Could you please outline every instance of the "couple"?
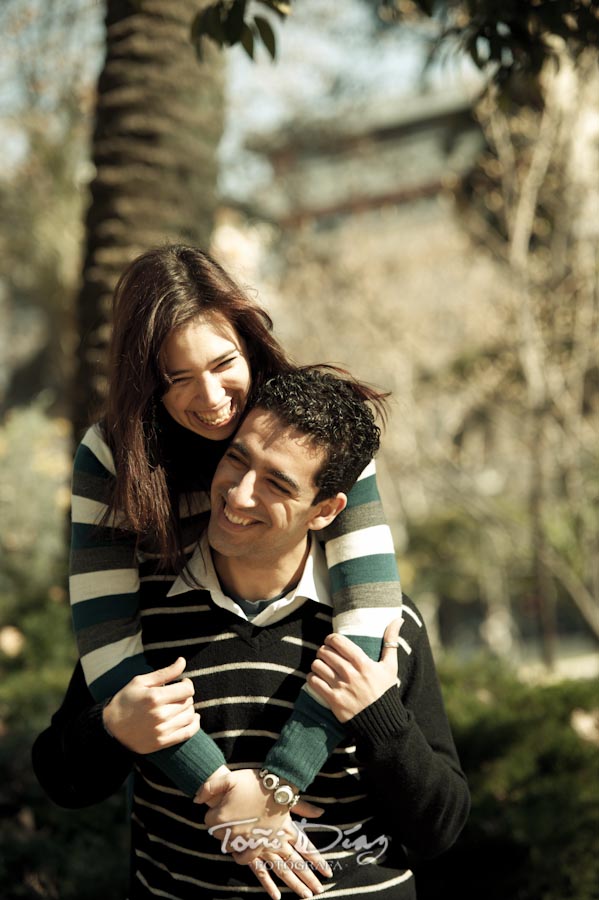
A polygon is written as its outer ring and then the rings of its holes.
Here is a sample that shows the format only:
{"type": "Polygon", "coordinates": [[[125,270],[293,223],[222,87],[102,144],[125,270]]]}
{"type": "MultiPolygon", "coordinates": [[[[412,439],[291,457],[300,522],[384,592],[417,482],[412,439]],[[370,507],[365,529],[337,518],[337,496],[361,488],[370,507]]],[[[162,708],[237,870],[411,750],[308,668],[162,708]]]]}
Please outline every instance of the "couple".
{"type": "Polygon", "coordinates": [[[113,360],[134,379],[126,414],[119,416],[118,392],[128,391],[115,377],[103,428],[89,431],[76,460],[72,593],[82,661],[93,697],[113,696],[108,704],[94,704],[77,671],[53,727],[38,739],[34,758],[39,777],[51,796],[69,806],[94,801],[115,788],[135,761],[135,785],[132,814],[133,861],[130,897],[219,898],[278,893],[273,876],[304,897],[321,889],[308,860],[326,881],[330,896],[413,897],[408,855],[438,853],[455,840],[468,811],[468,793],[454,749],[424,628],[412,604],[404,604],[401,641],[390,625],[381,661],[376,663],[382,628],[396,612],[388,603],[384,567],[388,552],[377,553],[382,528],[370,470],[358,477],[378,447],[379,432],[368,405],[381,398],[347,378],[317,370],[295,370],[278,351],[262,317],[217,268],[217,289],[205,276],[210,259],[184,247],[147,253],[129,268],[117,290],[113,360]],[[159,687],[182,673],[180,660],[166,672],[126,681],[140,669],[167,666],[181,653],[187,660],[187,680],[159,687]],[[181,294],[189,294],[190,278],[212,307],[182,309],[181,294]],[[212,479],[209,528],[189,561],[189,554],[206,519],[205,490],[212,479]],[[168,254],[172,289],[151,300],[168,254]],[[152,485],[159,514],[149,528],[145,490],[152,485]],[[291,826],[290,808],[303,819],[310,840],[291,826]],[[154,342],[140,343],[140,331],[151,317],[154,342]],[[318,536],[327,529],[328,573],[318,536]],[[193,687],[202,719],[200,730],[190,700],[193,687]],[[187,280],[172,277],[184,257],[187,280]],[[364,597],[384,600],[364,613],[364,597]]]}

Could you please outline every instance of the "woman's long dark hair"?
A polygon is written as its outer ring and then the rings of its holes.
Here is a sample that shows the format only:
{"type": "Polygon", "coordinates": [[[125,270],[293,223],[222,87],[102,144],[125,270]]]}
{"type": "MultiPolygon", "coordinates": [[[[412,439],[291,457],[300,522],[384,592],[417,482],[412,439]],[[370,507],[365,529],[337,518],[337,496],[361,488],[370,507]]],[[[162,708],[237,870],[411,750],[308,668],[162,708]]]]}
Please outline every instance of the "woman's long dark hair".
{"type": "MultiPolygon", "coordinates": [[[[230,323],[247,347],[253,385],[292,367],[291,361],[272,334],[272,320],[209,255],[197,248],[181,245],[170,245],[149,250],[138,257],[124,271],[115,289],[113,304],[113,326],[110,347],[109,388],[103,420],[105,436],[114,456],[116,478],[107,516],[119,512],[124,518],[124,524],[141,536],[150,534],[157,543],[163,559],[180,572],[185,563],[179,520],[179,505],[186,477],[179,468],[192,460],[175,450],[174,444],[189,441],[198,437],[169,421],[160,401],[168,386],[161,367],[161,350],[173,330],[189,324],[206,314],[219,313],[230,323]]],[[[216,442],[205,441],[204,445],[215,466],[215,456],[222,448],[207,446],[216,442]]],[[[212,470],[205,473],[204,486],[208,485],[212,470]]],[[[195,458],[195,468],[202,468],[202,458],[195,458]]]]}

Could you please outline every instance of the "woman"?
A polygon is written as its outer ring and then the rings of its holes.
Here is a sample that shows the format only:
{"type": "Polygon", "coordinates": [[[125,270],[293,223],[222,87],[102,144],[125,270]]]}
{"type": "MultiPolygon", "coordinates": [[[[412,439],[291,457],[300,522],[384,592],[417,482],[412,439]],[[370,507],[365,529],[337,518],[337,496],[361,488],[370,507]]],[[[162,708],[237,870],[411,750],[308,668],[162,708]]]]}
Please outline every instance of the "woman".
{"type": "MultiPolygon", "coordinates": [[[[216,466],[242,415],[251,386],[293,365],[271,334],[272,323],[265,311],[251,301],[215,261],[198,249],[171,245],[143,253],[125,271],[115,289],[109,389],[104,418],[88,430],[75,456],[72,509],[73,522],[70,588],[73,617],[81,661],[89,689],[96,700],[109,699],[134,676],[152,671],[143,657],[138,597],[140,582],[164,601],[164,583],[182,572],[199,536],[208,506],[207,489],[216,466]]],[[[391,538],[382,513],[374,476],[368,471],[351,492],[347,511],[336,521],[333,552],[327,552],[335,610],[335,628],[349,635],[373,658],[377,659],[385,626],[398,615],[401,597],[391,538]]],[[[263,765],[303,791],[344,733],[334,716],[304,692],[288,723],[263,765]]],[[[153,760],[190,796],[226,761],[217,745],[201,729],[178,747],[153,754],[153,760]]]]}

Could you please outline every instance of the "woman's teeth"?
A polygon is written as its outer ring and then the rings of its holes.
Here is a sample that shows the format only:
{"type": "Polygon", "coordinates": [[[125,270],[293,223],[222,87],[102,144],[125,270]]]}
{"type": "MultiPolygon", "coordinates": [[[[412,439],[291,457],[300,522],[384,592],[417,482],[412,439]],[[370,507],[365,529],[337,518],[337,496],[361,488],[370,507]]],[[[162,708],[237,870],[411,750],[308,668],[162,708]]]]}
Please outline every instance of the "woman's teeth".
{"type": "Polygon", "coordinates": [[[198,420],[204,424],[212,426],[217,426],[225,423],[230,420],[232,411],[232,404],[230,400],[226,407],[220,410],[215,414],[211,416],[193,411],[192,413],[198,420]]]}

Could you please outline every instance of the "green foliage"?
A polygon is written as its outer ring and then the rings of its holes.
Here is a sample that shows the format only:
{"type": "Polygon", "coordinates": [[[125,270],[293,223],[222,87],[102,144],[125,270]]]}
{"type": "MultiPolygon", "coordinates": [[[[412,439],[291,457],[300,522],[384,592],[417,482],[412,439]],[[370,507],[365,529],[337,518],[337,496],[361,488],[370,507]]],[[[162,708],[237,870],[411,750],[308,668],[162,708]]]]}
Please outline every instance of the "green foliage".
{"type": "Polygon", "coordinates": [[[0,895],[7,900],[30,900],[41,897],[65,900],[103,900],[107,897],[125,897],[128,856],[128,824],[125,798],[120,794],[94,808],[75,812],[59,809],[50,802],[36,782],[30,762],[32,745],[37,734],[47,726],[51,715],[59,706],[74,664],[75,648],[66,598],[49,600],[47,590],[34,591],[30,586],[24,593],[23,610],[17,621],[25,642],[17,656],[8,656],[0,652],[0,827],[0,895]]]}
{"type": "Polygon", "coordinates": [[[76,658],[66,591],[66,536],[70,458],[70,429],[64,420],[48,418],[42,405],[12,411],[0,429],[0,500],[3,525],[0,538],[0,896],[8,900],[31,900],[42,897],[64,900],[98,900],[125,895],[128,829],[124,797],[120,795],[93,809],[70,813],[53,806],[37,784],[30,763],[31,745],[61,701],[76,658]]]}
{"type": "Polygon", "coordinates": [[[538,76],[547,58],[553,57],[556,39],[563,41],[575,56],[588,47],[599,47],[599,10],[594,0],[505,0],[499,4],[496,0],[442,0],[436,4],[429,0],[384,0],[378,3],[382,16],[386,21],[401,20],[417,12],[427,17],[437,19],[441,25],[436,47],[455,41],[471,58],[477,67],[488,72],[498,84],[508,88],[516,77],[538,76]]]}
{"type": "Polygon", "coordinates": [[[429,592],[463,602],[474,602],[480,597],[480,591],[476,556],[471,549],[479,542],[480,525],[476,520],[459,509],[451,510],[447,509],[421,522],[411,522],[409,530],[410,540],[408,558],[410,567],[416,574],[419,593],[429,592]]]}
{"type": "MultiPolygon", "coordinates": [[[[219,0],[206,7],[195,16],[191,29],[191,39],[199,59],[202,60],[202,40],[207,37],[220,47],[231,46],[240,43],[250,57],[254,58],[255,40],[261,40],[273,60],[276,56],[276,38],[270,22],[262,16],[257,15],[246,19],[247,0],[219,0]]],[[[291,12],[291,3],[283,0],[256,0],[266,8],[284,18],[291,12]]]]}
{"type": "MultiPolygon", "coordinates": [[[[384,22],[400,22],[418,15],[435,20],[439,26],[435,49],[451,43],[456,44],[468,54],[478,68],[489,72],[497,84],[507,87],[518,76],[537,76],[548,58],[553,55],[555,38],[563,40],[575,55],[590,46],[599,47],[599,10],[594,0],[510,0],[500,3],[495,0],[446,0],[437,4],[431,0],[369,0],[384,22]]],[[[207,37],[221,47],[240,43],[253,59],[255,38],[260,38],[274,59],[276,51],[275,37],[269,23],[261,17],[246,18],[247,0],[217,0],[206,7],[195,17],[192,27],[192,41],[200,57],[202,39],[207,37]]],[[[292,12],[292,0],[256,0],[283,18],[292,12]]]]}
{"type": "Polygon", "coordinates": [[[599,783],[597,777],[597,747],[599,743],[599,686],[591,681],[570,681],[541,687],[522,684],[498,664],[476,662],[466,667],[446,662],[441,671],[446,703],[460,757],[469,780],[472,796],[472,811],[468,825],[455,847],[437,861],[426,861],[417,872],[420,900],[438,900],[448,884],[459,885],[459,896],[465,900],[484,897],[488,900],[557,900],[596,900],[599,896],[599,783]],[[581,719],[587,726],[586,731],[579,723],[581,719]]]}
{"type": "MultiPolygon", "coordinates": [[[[64,564],[64,513],[62,509],[55,543],[46,545],[48,565],[44,584],[43,569],[35,564],[35,553],[30,557],[32,581],[27,583],[25,560],[9,559],[9,570],[4,566],[0,635],[11,629],[23,640],[10,655],[0,649],[0,818],[0,895],[7,900],[31,900],[42,897],[64,900],[103,900],[126,895],[128,828],[125,799],[121,794],[92,809],[73,812],[59,809],[50,802],[36,782],[30,763],[31,746],[37,734],[47,726],[51,715],[60,704],[75,661],[75,648],[65,590],[58,574],[64,564]]],[[[37,483],[40,499],[44,500],[46,484],[41,477],[37,483]]]]}
{"type": "Polygon", "coordinates": [[[65,598],[64,577],[67,519],[70,498],[69,485],[71,461],[70,426],[66,420],[48,418],[42,403],[12,411],[0,427],[0,504],[2,523],[0,538],[0,624],[19,625],[18,620],[31,609],[30,596],[35,606],[41,591],[48,591],[49,602],[59,602],[65,598]]]}
{"type": "MultiPolygon", "coordinates": [[[[36,783],[30,764],[30,750],[35,734],[28,720],[28,726],[12,731],[3,740],[0,752],[0,804],[3,815],[0,819],[0,895],[6,900],[30,900],[41,897],[65,900],[102,900],[125,896],[128,858],[128,829],[125,797],[121,794],[91,809],[79,811],[63,811],[50,802],[36,783]]],[[[26,714],[27,706],[21,712],[26,714]]]]}
{"type": "Polygon", "coordinates": [[[0,429],[0,502],[3,526],[0,535],[0,728],[16,727],[25,721],[32,728],[40,726],[47,721],[49,705],[58,701],[64,691],[75,657],[66,589],[66,548],[70,461],[70,428],[64,420],[47,418],[43,407],[39,405],[11,412],[0,429]]]}

